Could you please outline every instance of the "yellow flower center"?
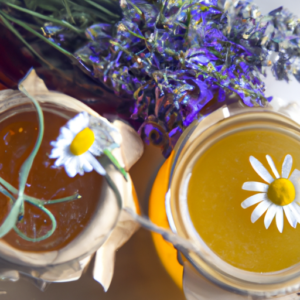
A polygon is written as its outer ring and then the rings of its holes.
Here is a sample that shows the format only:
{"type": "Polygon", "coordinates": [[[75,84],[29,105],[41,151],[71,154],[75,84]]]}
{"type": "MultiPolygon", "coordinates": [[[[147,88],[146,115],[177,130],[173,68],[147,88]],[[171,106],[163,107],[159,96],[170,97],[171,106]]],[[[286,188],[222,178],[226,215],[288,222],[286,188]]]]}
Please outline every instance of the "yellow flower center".
{"type": "Polygon", "coordinates": [[[91,147],[95,140],[95,137],[93,131],[89,128],[87,127],[78,133],[73,140],[70,146],[70,150],[72,154],[76,155],[80,155],[84,153],[89,150],[90,146],[91,147]]]}
{"type": "Polygon", "coordinates": [[[278,205],[283,206],[287,205],[294,201],[296,193],[295,188],[293,184],[290,180],[284,178],[280,178],[275,180],[269,185],[269,186],[267,194],[269,199],[274,203],[278,205]]]}

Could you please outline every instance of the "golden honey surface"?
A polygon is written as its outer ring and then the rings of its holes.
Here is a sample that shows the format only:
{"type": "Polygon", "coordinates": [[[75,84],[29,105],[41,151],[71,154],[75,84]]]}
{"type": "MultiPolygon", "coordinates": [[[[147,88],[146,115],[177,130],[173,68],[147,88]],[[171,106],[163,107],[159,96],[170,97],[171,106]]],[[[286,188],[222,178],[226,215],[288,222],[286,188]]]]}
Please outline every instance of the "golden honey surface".
{"type": "Polygon", "coordinates": [[[258,193],[242,190],[243,183],[247,181],[264,182],[254,170],[250,164],[249,159],[251,155],[256,157],[269,171],[275,179],[266,159],[268,153],[273,159],[280,175],[284,157],[289,153],[293,158],[292,172],[295,168],[300,170],[300,141],[292,137],[274,130],[262,129],[250,129],[231,134],[216,142],[200,156],[193,168],[187,195],[188,206],[191,219],[197,232],[211,250],[226,262],[238,268],[255,272],[274,272],[290,267],[300,262],[300,223],[296,229],[292,228],[285,217],[283,233],[278,232],[275,217],[267,230],[263,222],[265,214],[254,223],[250,221],[250,216],[257,204],[245,209],[241,208],[241,203],[248,197],[258,193]]]}

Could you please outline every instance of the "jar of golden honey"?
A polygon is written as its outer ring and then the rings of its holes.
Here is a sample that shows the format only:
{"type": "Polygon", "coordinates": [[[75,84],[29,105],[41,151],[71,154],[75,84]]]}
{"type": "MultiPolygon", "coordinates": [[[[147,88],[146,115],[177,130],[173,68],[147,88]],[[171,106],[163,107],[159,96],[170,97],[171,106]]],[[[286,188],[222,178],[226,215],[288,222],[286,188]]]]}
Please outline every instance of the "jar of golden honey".
{"type": "Polygon", "coordinates": [[[298,240],[300,233],[300,149],[300,127],[285,110],[280,113],[271,108],[248,108],[237,103],[221,108],[203,119],[194,122],[181,137],[172,155],[161,169],[153,187],[149,208],[150,218],[157,224],[170,228],[179,235],[189,240],[195,245],[196,251],[188,251],[182,255],[157,236],[153,236],[158,253],[164,265],[178,285],[183,287],[187,299],[277,299],[299,299],[300,285],[300,254],[298,240]],[[160,218],[154,212],[163,196],[163,211],[160,218]],[[159,189],[162,196],[157,197],[159,189]]]}

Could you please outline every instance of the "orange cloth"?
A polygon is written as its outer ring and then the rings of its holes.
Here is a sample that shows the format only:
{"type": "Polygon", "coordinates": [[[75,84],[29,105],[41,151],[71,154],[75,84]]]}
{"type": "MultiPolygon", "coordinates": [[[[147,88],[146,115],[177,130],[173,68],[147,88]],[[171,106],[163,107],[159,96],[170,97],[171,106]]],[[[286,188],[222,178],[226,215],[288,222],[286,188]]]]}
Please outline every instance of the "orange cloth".
{"type": "MultiPolygon", "coordinates": [[[[165,195],[167,191],[172,160],[174,153],[174,151],[162,166],[158,173],[152,188],[149,204],[149,216],[151,221],[157,225],[169,229],[169,224],[167,218],[165,207],[165,195]]],[[[159,257],[162,263],[167,271],[178,286],[182,289],[183,266],[178,263],[177,256],[177,250],[173,246],[173,245],[165,241],[161,235],[152,232],[152,237],[159,257]]]]}

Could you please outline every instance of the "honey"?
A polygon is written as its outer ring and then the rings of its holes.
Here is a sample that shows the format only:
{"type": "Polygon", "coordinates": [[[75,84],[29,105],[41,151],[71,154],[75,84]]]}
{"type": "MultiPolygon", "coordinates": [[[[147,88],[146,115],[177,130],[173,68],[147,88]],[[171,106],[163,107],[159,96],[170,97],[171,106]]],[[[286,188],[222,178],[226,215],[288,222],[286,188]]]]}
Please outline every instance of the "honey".
{"type": "Polygon", "coordinates": [[[255,223],[251,223],[251,215],[256,205],[243,209],[240,204],[247,198],[257,193],[241,189],[244,183],[250,181],[264,182],[252,167],[248,157],[253,156],[261,162],[272,175],[271,169],[266,160],[266,155],[270,155],[275,163],[277,170],[281,170],[282,164],[286,155],[290,154],[293,158],[292,173],[294,169],[300,169],[300,141],[294,137],[272,129],[258,129],[254,128],[232,133],[217,141],[202,153],[193,167],[187,194],[187,201],[190,217],[195,228],[201,238],[212,251],[226,262],[240,269],[259,273],[274,272],[288,268],[300,262],[300,224],[293,229],[284,215],[284,228],[282,233],[277,230],[275,218],[267,230],[264,225],[264,214],[255,223]]]}
{"type": "MultiPolygon", "coordinates": [[[[73,195],[78,192],[81,198],[71,201],[46,206],[51,211],[57,220],[57,228],[51,237],[39,242],[30,242],[23,239],[12,230],[3,239],[12,246],[23,251],[49,251],[61,249],[78,236],[89,222],[93,215],[100,197],[103,177],[94,171],[87,173],[82,176],[77,175],[73,178],[68,177],[63,167],[54,168],[55,159],[50,159],[49,155],[52,149],[50,142],[56,140],[60,129],[75,113],[65,112],[60,109],[59,113],[54,109],[44,110],[45,130],[43,142],[35,159],[27,181],[25,193],[30,196],[45,200],[53,200],[73,195]]],[[[37,139],[38,127],[37,115],[35,111],[21,111],[4,118],[0,123],[0,176],[18,189],[20,168],[31,152],[37,139]]],[[[53,227],[49,217],[37,207],[25,202],[25,213],[23,219],[18,223],[17,227],[30,238],[41,237],[53,227]]],[[[9,201],[4,195],[0,194],[0,222],[2,223],[9,211],[10,207],[9,201]]]]}

